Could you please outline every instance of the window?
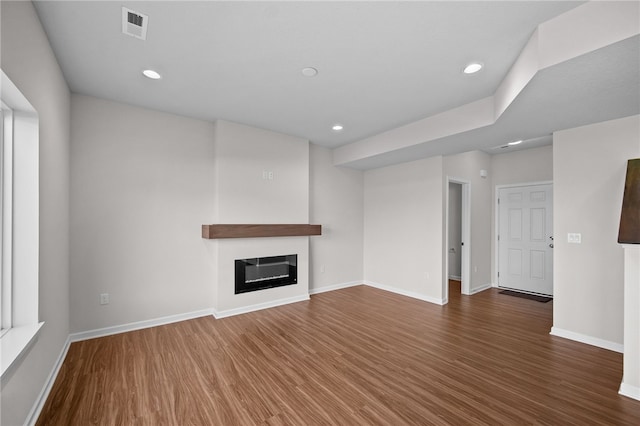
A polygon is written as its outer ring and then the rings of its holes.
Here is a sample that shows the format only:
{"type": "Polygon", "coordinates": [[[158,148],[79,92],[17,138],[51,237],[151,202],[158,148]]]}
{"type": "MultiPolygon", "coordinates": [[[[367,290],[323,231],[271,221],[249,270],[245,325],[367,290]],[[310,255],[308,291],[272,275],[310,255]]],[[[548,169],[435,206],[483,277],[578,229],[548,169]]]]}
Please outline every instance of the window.
{"type": "Polygon", "coordinates": [[[3,101],[0,105],[1,109],[0,124],[0,246],[0,336],[4,335],[12,326],[12,203],[13,147],[13,112],[3,101]]]}
{"type": "Polygon", "coordinates": [[[4,374],[26,351],[43,324],[38,318],[39,261],[39,121],[37,112],[20,91],[11,81],[4,72],[0,71],[0,104],[1,108],[0,131],[0,332],[0,374],[4,374]]]}

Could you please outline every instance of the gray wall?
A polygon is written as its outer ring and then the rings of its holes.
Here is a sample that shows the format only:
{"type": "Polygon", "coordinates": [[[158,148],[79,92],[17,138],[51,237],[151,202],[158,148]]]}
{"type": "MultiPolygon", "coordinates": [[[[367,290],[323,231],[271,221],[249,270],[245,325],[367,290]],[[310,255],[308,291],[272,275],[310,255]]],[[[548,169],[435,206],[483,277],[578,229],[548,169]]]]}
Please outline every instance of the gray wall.
{"type": "Polygon", "coordinates": [[[1,15],[1,66],[3,70],[38,111],[40,122],[40,229],[39,274],[39,318],[46,323],[35,342],[1,380],[1,424],[6,425],[23,424],[44,386],[64,346],[69,333],[69,155],[70,93],[32,4],[28,2],[13,2],[1,1],[0,5],[1,15]]]}
{"type": "Polygon", "coordinates": [[[313,292],[339,285],[351,283],[361,283],[363,276],[363,244],[364,172],[357,170],[333,166],[331,150],[311,144],[310,150],[310,222],[323,225],[322,237],[310,237],[310,290],[313,292]]]}
{"type": "Polygon", "coordinates": [[[213,123],[201,121],[81,95],[74,94],[72,98],[71,197],[71,332],[79,332],[212,308],[213,291],[210,253],[200,236],[202,224],[210,223],[213,213],[213,123]],[[110,304],[99,305],[100,293],[110,294],[110,304]]]}
{"type": "Polygon", "coordinates": [[[443,172],[443,157],[434,157],[397,165],[365,171],[364,202],[364,279],[374,285],[391,288],[399,292],[441,304],[444,298],[443,289],[443,260],[444,216],[443,201],[444,197],[443,172]]]}
{"type": "Polygon", "coordinates": [[[600,343],[623,345],[623,285],[624,281],[623,250],[617,240],[627,160],[640,157],[640,115],[554,133],[554,234],[554,333],[570,332],[600,343]],[[582,233],[582,244],[568,244],[567,233],[582,233]]]}

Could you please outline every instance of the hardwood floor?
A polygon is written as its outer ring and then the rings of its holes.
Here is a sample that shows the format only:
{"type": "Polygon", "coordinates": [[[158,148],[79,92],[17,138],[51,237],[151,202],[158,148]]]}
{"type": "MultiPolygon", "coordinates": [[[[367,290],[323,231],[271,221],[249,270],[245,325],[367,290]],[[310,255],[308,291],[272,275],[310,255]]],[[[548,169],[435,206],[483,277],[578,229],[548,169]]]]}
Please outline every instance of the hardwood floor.
{"type": "Polygon", "coordinates": [[[494,288],[472,296],[460,296],[459,289],[451,289],[449,305],[442,307],[364,286],[315,295],[308,301],[219,320],[209,317],[72,344],[37,425],[411,425],[448,424],[640,425],[640,403],[617,394],[622,374],[622,355],[549,335],[553,302],[543,303],[501,295],[494,288]]]}

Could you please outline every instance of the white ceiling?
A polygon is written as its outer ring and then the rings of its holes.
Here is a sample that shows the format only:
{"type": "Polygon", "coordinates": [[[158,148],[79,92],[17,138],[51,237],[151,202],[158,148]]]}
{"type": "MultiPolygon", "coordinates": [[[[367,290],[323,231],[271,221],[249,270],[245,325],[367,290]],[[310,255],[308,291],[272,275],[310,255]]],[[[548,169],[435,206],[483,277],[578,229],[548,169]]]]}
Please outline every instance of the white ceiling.
{"type": "MultiPolygon", "coordinates": [[[[574,1],[420,2],[192,2],[146,1],[142,2],[46,1],[35,5],[71,91],[206,120],[224,119],[297,136],[331,149],[494,94],[538,24],[582,4],[574,1]],[[146,42],[121,34],[121,6],[150,16],[146,42]],[[481,60],[486,66],[479,74],[465,75],[460,71],[470,61],[481,60]],[[160,81],[147,80],[140,72],[151,67],[164,75],[160,81]],[[314,66],[320,72],[313,78],[302,77],[301,68],[314,66]],[[339,121],[346,127],[342,133],[332,132],[331,125],[339,121]]],[[[494,153],[493,147],[515,139],[539,138],[535,144],[550,143],[549,134],[558,129],[640,112],[638,41],[637,36],[625,45],[608,48],[547,69],[535,78],[500,120],[489,128],[454,136],[449,142],[392,154],[353,166],[368,168],[423,156],[479,149],[494,153]],[[603,105],[593,108],[593,96],[598,97],[605,88],[608,94],[603,105]],[[587,63],[588,74],[576,67],[582,61],[587,63]],[[608,59],[619,60],[612,66],[608,59]]]]}

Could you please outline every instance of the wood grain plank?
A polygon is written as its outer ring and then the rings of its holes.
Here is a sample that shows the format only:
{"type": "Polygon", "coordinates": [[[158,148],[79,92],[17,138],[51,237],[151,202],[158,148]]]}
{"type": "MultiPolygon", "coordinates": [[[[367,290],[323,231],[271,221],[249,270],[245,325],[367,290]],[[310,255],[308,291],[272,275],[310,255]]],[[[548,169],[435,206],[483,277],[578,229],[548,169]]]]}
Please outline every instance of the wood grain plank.
{"type": "Polygon", "coordinates": [[[213,224],[209,225],[202,225],[202,238],[207,239],[246,238],[273,237],[300,236],[314,236],[321,235],[322,228],[321,225],[305,224],[213,224]]]}
{"type": "Polygon", "coordinates": [[[472,424],[540,425],[640,425],[640,403],[617,394],[622,374],[621,354],[548,335],[552,322],[553,303],[543,303],[501,295],[494,288],[472,296],[460,296],[459,287],[450,289],[450,303],[442,307],[364,286],[359,286],[312,296],[312,300],[218,320],[208,317],[72,344],[37,424],[42,425],[460,425],[472,424]]]}

